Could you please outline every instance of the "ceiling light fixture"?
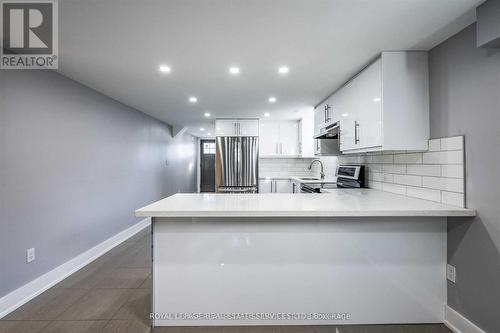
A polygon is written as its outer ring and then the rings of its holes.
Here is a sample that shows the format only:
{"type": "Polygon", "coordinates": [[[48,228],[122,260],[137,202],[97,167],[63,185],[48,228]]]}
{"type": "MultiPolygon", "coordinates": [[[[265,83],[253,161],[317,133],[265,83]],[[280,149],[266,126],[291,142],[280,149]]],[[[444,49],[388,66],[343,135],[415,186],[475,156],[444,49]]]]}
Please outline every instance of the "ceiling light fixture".
{"type": "Polygon", "coordinates": [[[160,65],[159,69],[161,73],[162,72],[165,73],[169,73],[171,72],[171,68],[169,66],[165,65],[160,65]]]}
{"type": "Polygon", "coordinates": [[[279,67],[278,72],[281,74],[288,74],[289,72],[289,68],[286,66],[281,66],[283,67],[279,67]]]}
{"type": "Polygon", "coordinates": [[[189,97],[189,102],[194,103],[196,103],[198,101],[197,97],[191,96],[193,97],[189,97]]]}
{"type": "Polygon", "coordinates": [[[265,112],[267,113],[264,113],[265,118],[266,117],[270,117],[270,113],[269,112],[265,112]]]}
{"type": "Polygon", "coordinates": [[[209,117],[212,115],[208,112],[206,112],[205,111],[204,116],[208,118],[209,117]]]}
{"type": "Polygon", "coordinates": [[[229,73],[232,75],[238,75],[240,72],[240,68],[238,67],[230,67],[229,69],[229,73]]]}
{"type": "Polygon", "coordinates": [[[208,137],[209,136],[213,135],[211,133],[207,133],[208,137]]]}
{"type": "Polygon", "coordinates": [[[373,98],[373,102],[380,102],[381,100],[381,98],[377,97],[375,98],[373,98]]]}
{"type": "Polygon", "coordinates": [[[204,132],[202,131],[204,131],[206,130],[202,127],[201,126],[200,131],[204,132]]]}
{"type": "Polygon", "coordinates": [[[271,103],[275,103],[277,101],[276,97],[271,97],[267,100],[271,103]]]}

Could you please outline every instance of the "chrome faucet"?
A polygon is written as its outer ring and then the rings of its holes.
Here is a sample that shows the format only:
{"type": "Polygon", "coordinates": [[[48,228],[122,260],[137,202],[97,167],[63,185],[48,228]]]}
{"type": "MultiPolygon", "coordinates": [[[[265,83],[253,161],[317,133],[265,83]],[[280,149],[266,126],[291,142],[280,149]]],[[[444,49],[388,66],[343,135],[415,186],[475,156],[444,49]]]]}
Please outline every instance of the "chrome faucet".
{"type": "Polygon", "coordinates": [[[314,162],[318,162],[319,163],[321,168],[320,171],[320,175],[321,179],[324,179],[325,177],[324,169],[323,167],[323,163],[318,159],[314,159],[311,163],[308,168],[308,170],[311,170],[314,163],[314,162]]]}

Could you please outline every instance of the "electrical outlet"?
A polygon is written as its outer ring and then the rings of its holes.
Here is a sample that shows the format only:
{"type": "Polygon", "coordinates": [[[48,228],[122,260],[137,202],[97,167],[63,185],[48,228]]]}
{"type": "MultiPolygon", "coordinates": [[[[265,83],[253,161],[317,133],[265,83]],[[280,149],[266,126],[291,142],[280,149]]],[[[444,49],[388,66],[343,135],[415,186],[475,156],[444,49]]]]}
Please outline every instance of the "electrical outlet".
{"type": "Polygon", "coordinates": [[[26,250],[26,263],[29,263],[35,260],[35,248],[31,248],[26,250]]]}
{"type": "Polygon", "coordinates": [[[453,266],[449,264],[447,266],[447,279],[452,282],[455,283],[456,279],[456,268],[453,266]]]}

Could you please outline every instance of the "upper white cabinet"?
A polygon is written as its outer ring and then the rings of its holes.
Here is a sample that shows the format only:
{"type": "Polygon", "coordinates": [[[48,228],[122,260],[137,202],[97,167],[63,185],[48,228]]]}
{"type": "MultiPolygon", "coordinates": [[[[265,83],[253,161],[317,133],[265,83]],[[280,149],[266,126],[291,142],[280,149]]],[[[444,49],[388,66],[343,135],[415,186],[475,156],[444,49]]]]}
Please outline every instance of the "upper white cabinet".
{"type": "Polygon", "coordinates": [[[425,150],[430,135],[429,128],[429,99],[428,66],[427,52],[415,51],[408,52],[383,52],[381,56],[329,98],[334,119],[340,119],[340,148],[343,153],[353,153],[388,150],[394,151],[403,150],[425,150]]]}
{"type": "Polygon", "coordinates": [[[259,136],[259,121],[255,119],[217,119],[216,122],[216,136],[259,136]]]}
{"type": "Polygon", "coordinates": [[[278,157],[282,156],[286,157],[289,156],[296,157],[300,155],[299,132],[299,121],[290,121],[286,120],[284,121],[261,121],[259,125],[260,129],[259,131],[260,135],[259,140],[259,153],[260,157],[278,157]]]}
{"type": "Polygon", "coordinates": [[[329,98],[317,106],[314,111],[314,135],[320,135],[323,129],[334,122],[334,119],[332,102],[335,101],[329,98]]]}
{"type": "Polygon", "coordinates": [[[314,132],[314,115],[312,112],[307,114],[300,120],[299,125],[299,140],[300,138],[299,147],[300,153],[302,157],[307,158],[315,157],[314,152],[314,138],[313,140],[314,132]]]}

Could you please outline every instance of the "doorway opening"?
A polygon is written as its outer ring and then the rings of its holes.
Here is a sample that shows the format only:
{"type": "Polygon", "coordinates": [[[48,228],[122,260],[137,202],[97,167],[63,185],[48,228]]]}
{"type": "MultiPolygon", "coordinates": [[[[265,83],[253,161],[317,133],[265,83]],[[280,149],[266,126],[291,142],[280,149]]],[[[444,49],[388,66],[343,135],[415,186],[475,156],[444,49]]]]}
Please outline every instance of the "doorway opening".
{"type": "Polygon", "coordinates": [[[215,165],[216,145],[215,140],[209,140],[201,139],[200,142],[200,192],[215,192],[215,165]]]}

